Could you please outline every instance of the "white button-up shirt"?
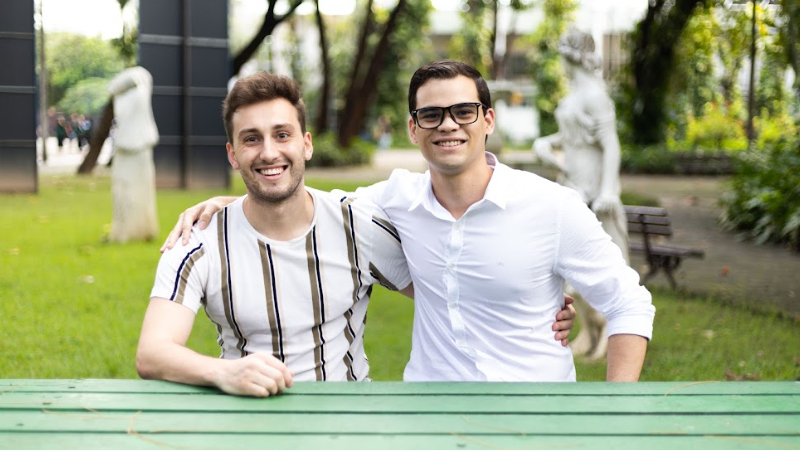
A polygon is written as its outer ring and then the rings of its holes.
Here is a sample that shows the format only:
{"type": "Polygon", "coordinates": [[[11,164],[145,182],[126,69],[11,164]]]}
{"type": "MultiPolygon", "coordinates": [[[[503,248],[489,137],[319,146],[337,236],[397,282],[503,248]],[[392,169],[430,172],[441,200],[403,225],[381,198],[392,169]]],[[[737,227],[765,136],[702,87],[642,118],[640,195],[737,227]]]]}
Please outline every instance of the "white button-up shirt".
{"type": "Polygon", "coordinates": [[[609,335],[624,333],[651,337],[655,309],[648,291],[639,284],[638,274],[627,265],[620,251],[603,230],[596,217],[574,191],[530,173],[512,169],[498,162],[493,154],[486,153],[487,162],[495,169],[483,199],[470,206],[458,221],[441,206],[433,194],[429,172],[421,174],[396,169],[388,180],[358,191],[359,196],[368,196],[385,210],[399,232],[415,288],[415,311],[411,356],[404,373],[405,381],[575,381],[575,371],[572,354],[555,339],[551,328],[556,314],[563,306],[564,280],[575,287],[587,301],[607,317],[609,335]]]}

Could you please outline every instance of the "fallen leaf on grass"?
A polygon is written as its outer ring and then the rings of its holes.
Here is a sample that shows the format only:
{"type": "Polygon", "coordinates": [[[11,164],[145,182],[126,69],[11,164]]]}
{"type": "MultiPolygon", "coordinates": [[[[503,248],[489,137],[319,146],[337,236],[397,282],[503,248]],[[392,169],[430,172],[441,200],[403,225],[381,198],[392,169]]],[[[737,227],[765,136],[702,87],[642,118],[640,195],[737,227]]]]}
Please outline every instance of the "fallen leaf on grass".
{"type": "Polygon", "coordinates": [[[760,377],[756,374],[749,373],[741,375],[737,375],[730,371],[726,371],[725,375],[725,379],[729,381],[761,381],[760,377]]]}
{"type": "Polygon", "coordinates": [[[714,338],[715,334],[716,333],[712,330],[704,330],[702,333],[704,337],[705,337],[710,340],[714,338]]]}
{"type": "Polygon", "coordinates": [[[12,256],[16,256],[19,255],[19,249],[17,248],[12,248],[7,250],[7,253],[12,256]]]}
{"type": "Polygon", "coordinates": [[[726,277],[729,275],[730,271],[730,269],[728,265],[724,265],[720,270],[720,276],[725,277],[726,277]]]}
{"type": "Polygon", "coordinates": [[[80,277],[80,282],[90,284],[94,283],[95,279],[92,275],[85,275],[87,276],[80,277]]]}

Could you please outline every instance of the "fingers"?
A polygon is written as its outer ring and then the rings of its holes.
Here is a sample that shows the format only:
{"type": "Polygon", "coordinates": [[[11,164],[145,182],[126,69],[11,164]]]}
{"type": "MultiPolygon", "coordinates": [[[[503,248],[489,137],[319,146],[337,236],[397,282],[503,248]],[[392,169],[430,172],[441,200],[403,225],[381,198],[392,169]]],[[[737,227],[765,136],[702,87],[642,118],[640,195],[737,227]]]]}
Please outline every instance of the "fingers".
{"type": "MultiPolygon", "coordinates": [[[[178,220],[176,224],[170,232],[161,248],[160,247],[160,252],[163,253],[167,250],[173,248],[178,239],[181,235],[181,225],[183,221],[185,213],[181,213],[178,220]]],[[[188,243],[188,239],[184,244],[188,243]]]]}

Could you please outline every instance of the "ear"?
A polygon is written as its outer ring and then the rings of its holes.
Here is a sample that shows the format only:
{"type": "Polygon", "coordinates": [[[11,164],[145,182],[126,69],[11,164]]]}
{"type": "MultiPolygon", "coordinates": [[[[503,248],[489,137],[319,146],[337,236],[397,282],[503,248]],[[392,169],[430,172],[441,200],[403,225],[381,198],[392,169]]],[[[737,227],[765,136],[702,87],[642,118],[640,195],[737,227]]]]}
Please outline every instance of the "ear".
{"type": "Polygon", "coordinates": [[[306,161],[310,160],[313,154],[313,146],[312,137],[310,133],[306,131],[304,138],[304,156],[306,161]]]}
{"type": "Polygon", "coordinates": [[[484,116],[484,120],[486,124],[486,134],[487,136],[492,134],[494,129],[495,123],[495,112],[492,108],[488,108],[484,116]]]}
{"type": "Polygon", "coordinates": [[[409,117],[408,121],[409,137],[413,144],[418,144],[417,138],[416,135],[417,127],[413,117],[409,117]]]}
{"type": "Polygon", "coordinates": [[[230,163],[234,170],[239,170],[240,168],[238,162],[235,157],[234,149],[231,143],[229,141],[226,145],[227,154],[229,163],[230,163]]]}

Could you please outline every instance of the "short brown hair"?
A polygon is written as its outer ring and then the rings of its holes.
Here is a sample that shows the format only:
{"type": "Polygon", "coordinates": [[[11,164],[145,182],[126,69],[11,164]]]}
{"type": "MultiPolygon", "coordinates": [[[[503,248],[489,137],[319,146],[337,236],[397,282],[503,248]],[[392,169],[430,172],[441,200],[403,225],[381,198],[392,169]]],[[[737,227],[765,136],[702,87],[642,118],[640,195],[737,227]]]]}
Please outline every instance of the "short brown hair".
{"type": "Polygon", "coordinates": [[[232,116],[239,108],[261,102],[282,98],[291,103],[297,111],[302,133],[306,133],[306,111],[300,88],[295,81],[288,77],[269,73],[262,71],[255,74],[239,79],[224,100],[222,113],[226,134],[229,142],[233,142],[232,116]]]}
{"type": "Polygon", "coordinates": [[[479,100],[486,109],[491,108],[491,95],[487,84],[479,71],[473,67],[465,63],[452,60],[437,60],[429,63],[419,68],[413,75],[410,82],[408,96],[409,112],[414,111],[416,109],[416,95],[419,88],[427,81],[431,79],[451,79],[461,75],[465,76],[473,80],[477,89],[479,100]]]}

